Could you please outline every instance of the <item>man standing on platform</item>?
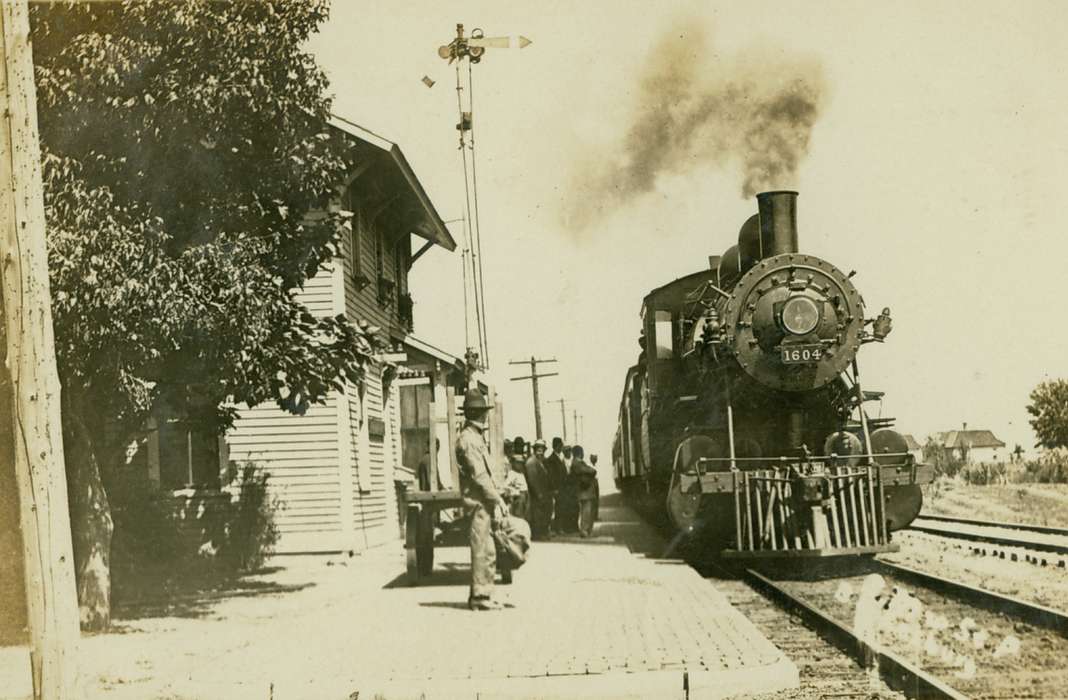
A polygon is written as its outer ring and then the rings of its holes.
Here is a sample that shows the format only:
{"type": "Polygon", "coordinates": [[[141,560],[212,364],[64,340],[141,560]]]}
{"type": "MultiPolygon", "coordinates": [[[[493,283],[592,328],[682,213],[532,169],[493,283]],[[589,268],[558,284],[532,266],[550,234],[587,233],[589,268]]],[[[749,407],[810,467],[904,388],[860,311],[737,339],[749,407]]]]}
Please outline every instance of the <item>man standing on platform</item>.
{"type": "MultiPolygon", "coordinates": [[[[599,479],[594,479],[594,487],[595,496],[593,510],[593,519],[595,523],[599,518],[599,479]]],[[[598,454],[591,454],[590,461],[591,465],[596,471],[598,467],[598,454]]]]}
{"type": "Polygon", "coordinates": [[[597,495],[597,470],[583,460],[585,450],[577,444],[573,449],[573,462],[571,470],[579,508],[579,521],[578,528],[581,537],[588,537],[592,535],[597,495]]]}
{"type": "Polygon", "coordinates": [[[570,534],[578,532],[579,509],[576,481],[572,468],[574,463],[573,448],[567,444],[563,446],[562,460],[565,470],[565,476],[559,490],[556,495],[555,504],[554,527],[556,532],[570,534]]]}
{"type": "Polygon", "coordinates": [[[507,494],[506,498],[511,515],[521,518],[529,522],[530,517],[529,508],[529,490],[525,473],[525,465],[522,460],[516,459],[514,455],[509,455],[509,469],[505,483],[507,494]]]}
{"type": "Polygon", "coordinates": [[[505,506],[493,478],[489,452],[484,433],[487,429],[487,415],[493,406],[477,388],[466,391],[463,407],[465,422],[457,440],[456,453],[459,469],[461,494],[465,509],[470,516],[471,582],[468,605],[473,610],[495,610],[501,607],[492,597],[496,567],[496,549],[492,533],[492,523],[506,515],[505,506]]]}
{"type": "Polygon", "coordinates": [[[557,533],[562,532],[558,501],[560,492],[564,485],[567,475],[567,468],[564,463],[562,453],[564,445],[561,437],[553,437],[552,442],[552,452],[545,460],[545,467],[547,472],[551,494],[550,518],[552,522],[552,529],[557,533]]]}
{"type": "Polygon", "coordinates": [[[544,440],[539,439],[534,442],[533,455],[526,461],[525,472],[528,487],[531,522],[532,540],[543,540],[548,537],[553,505],[550,481],[547,471],[544,456],[546,446],[544,440]]]}

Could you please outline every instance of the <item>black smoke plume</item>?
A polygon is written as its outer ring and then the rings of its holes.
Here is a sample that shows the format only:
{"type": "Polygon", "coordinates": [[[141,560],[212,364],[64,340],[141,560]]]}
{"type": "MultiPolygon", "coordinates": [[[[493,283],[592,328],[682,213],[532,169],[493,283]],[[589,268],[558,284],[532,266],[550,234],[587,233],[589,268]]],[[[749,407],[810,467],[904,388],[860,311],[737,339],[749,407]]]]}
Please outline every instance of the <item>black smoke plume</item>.
{"type": "Polygon", "coordinates": [[[823,69],[816,61],[790,57],[779,50],[751,49],[729,57],[716,52],[706,32],[692,24],[668,33],[655,44],[646,59],[638,87],[636,103],[626,122],[624,137],[611,151],[592,154],[576,168],[564,207],[565,224],[580,231],[633,198],[653,190],[660,175],[683,174],[698,166],[739,167],[741,175],[741,195],[748,198],[760,191],[796,187],[797,169],[808,151],[812,131],[824,99],[823,69]]]}

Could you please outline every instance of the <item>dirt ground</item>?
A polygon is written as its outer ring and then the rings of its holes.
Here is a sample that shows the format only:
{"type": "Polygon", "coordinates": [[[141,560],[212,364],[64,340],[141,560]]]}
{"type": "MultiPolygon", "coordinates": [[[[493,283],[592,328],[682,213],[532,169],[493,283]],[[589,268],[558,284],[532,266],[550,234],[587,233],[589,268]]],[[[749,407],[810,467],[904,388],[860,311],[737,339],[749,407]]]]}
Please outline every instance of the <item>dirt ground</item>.
{"type": "MultiPolygon", "coordinates": [[[[887,560],[1060,610],[1068,610],[1068,578],[1065,574],[1068,557],[1018,548],[989,546],[915,532],[906,531],[895,534],[894,541],[902,547],[899,553],[883,556],[887,560]],[[1034,562],[1026,561],[1030,555],[1034,562]]],[[[1028,484],[997,486],[968,485],[949,480],[942,480],[930,486],[925,494],[923,513],[988,520],[1068,527],[1068,484],[1028,484]]]]}
{"type": "MultiPolygon", "coordinates": [[[[933,673],[970,698],[1063,698],[1068,690],[1068,673],[1061,662],[1068,651],[1068,640],[1054,632],[1029,626],[1008,616],[979,609],[951,598],[886,577],[873,618],[872,638],[907,660],[933,673]]],[[[866,587],[867,574],[823,580],[786,583],[794,590],[847,625],[865,624],[861,618],[857,594],[866,587]]]]}
{"type": "Polygon", "coordinates": [[[941,479],[925,488],[923,513],[976,519],[1023,523],[1068,528],[1068,484],[1048,484],[972,485],[949,479],[941,479]]]}

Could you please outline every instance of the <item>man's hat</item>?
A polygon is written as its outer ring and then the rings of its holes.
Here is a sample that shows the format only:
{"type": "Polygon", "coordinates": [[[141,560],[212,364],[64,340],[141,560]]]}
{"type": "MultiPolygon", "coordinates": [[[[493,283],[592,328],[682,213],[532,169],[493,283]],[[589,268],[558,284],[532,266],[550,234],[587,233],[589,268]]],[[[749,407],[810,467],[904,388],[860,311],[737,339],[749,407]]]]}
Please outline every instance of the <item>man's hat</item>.
{"type": "Polygon", "coordinates": [[[534,448],[539,448],[537,447],[545,448],[546,446],[546,442],[542,439],[538,438],[533,444],[534,448]]]}
{"type": "Polygon", "coordinates": [[[562,439],[559,437],[554,437],[552,441],[552,445],[555,450],[562,448],[564,444],[562,439]]]}
{"type": "Polygon", "coordinates": [[[463,406],[463,411],[476,410],[488,410],[492,408],[492,404],[484,394],[476,388],[466,390],[463,406]]]}

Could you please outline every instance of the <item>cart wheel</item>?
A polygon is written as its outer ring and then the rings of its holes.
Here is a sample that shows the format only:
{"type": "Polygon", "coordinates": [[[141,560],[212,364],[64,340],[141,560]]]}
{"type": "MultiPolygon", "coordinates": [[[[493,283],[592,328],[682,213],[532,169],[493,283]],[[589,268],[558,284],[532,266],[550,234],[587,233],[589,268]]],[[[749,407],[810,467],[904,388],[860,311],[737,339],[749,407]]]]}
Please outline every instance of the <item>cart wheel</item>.
{"type": "Polygon", "coordinates": [[[421,568],[419,564],[419,551],[418,542],[421,517],[421,509],[419,505],[413,504],[408,506],[406,520],[405,540],[406,558],[406,569],[410,585],[417,585],[421,574],[421,568]]]}
{"type": "Polygon", "coordinates": [[[433,511],[425,508],[420,514],[415,549],[419,576],[428,576],[432,573],[434,560],[434,545],[433,538],[434,534],[433,511]]]}

